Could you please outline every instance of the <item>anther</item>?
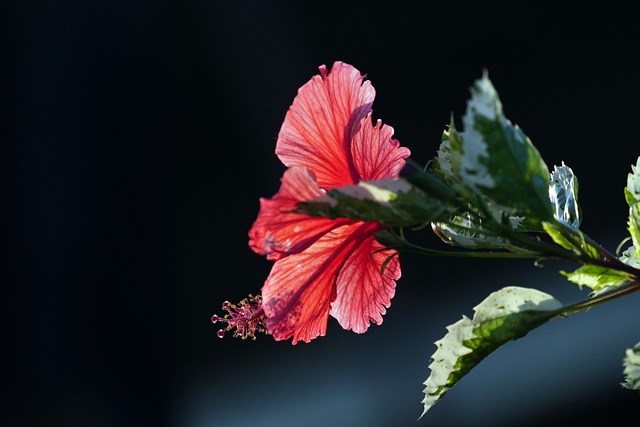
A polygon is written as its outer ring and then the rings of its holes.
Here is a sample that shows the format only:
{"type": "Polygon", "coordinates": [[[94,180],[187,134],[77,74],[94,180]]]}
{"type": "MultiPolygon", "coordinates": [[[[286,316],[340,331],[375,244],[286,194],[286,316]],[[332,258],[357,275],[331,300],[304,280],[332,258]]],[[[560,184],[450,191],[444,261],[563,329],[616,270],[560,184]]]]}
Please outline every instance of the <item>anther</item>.
{"type": "Polygon", "coordinates": [[[260,295],[255,296],[251,295],[241,301],[237,305],[226,301],[222,304],[222,309],[228,313],[222,317],[215,314],[211,317],[212,323],[223,322],[227,323],[227,327],[219,330],[216,336],[222,338],[226,332],[235,329],[232,336],[238,337],[244,340],[248,338],[256,339],[255,333],[266,333],[266,317],[262,305],[262,299],[260,295]]]}

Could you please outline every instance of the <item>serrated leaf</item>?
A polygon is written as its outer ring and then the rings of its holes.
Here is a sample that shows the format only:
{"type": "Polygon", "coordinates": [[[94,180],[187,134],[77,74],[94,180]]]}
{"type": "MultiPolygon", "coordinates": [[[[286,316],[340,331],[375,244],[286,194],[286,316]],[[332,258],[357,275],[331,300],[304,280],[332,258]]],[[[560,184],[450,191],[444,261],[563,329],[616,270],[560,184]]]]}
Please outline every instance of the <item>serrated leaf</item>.
{"type": "Polygon", "coordinates": [[[298,203],[296,211],[307,215],[331,218],[347,218],[365,221],[375,221],[391,226],[413,226],[443,219],[450,215],[446,210],[446,205],[425,193],[404,179],[388,179],[376,181],[364,181],[355,185],[336,188],[313,200],[298,203]]]}
{"type": "Polygon", "coordinates": [[[625,378],[625,382],[621,384],[625,388],[633,390],[640,390],[640,341],[634,347],[626,350],[625,357],[623,361],[623,374],[625,378]]]}
{"type": "Polygon", "coordinates": [[[625,197],[627,202],[630,206],[636,204],[640,202],[640,157],[638,157],[636,164],[631,166],[632,172],[628,174],[627,181],[625,197]]]}
{"type": "Polygon", "coordinates": [[[550,174],[538,151],[520,128],[512,123],[504,116],[502,104],[494,87],[485,72],[482,78],[476,81],[471,89],[472,95],[463,118],[464,131],[459,134],[459,147],[453,144],[455,134],[448,135],[439,155],[441,169],[459,175],[462,184],[476,193],[487,197],[499,208],[511,216],[530,216],[544,220],[550,219],[553,215],[553,209],[549,197],[549,186],[550,174]],[[459,171],[455,170],[458,163],[459,171]]]}
{"type": "Polygon", "coordinates": [[[463,315],[462,319],[446,328],[448,332],[443,338],[435,342],[437,349],[432,356],[432,361],[429,367],[431,373],[425,382],[422,418],[454,385],[487,356],[506,343],[525,335],[530,331],[557,316],[563,305],[550,295],[535,289],[510,286],[494,292],[474,308],[473,320],[463,315]]]}
{"type": "MultiPolygon", "coordinates": [[[[636,250],[640,250],[640,156],[637,161],[636,165],[632,165],[632,172],[628,174],[627,180],[627,184],[624,190],[625,198],[629,207],[628,230],[636,250]]],[[[640,252],[635,254],[640,257],[640,252]]]]}
{"type": "Polygon", "coordinates": [[[634,278],[629,274],[621,271],[594,265],[584,265],[572,272],[560,271],[560,273],[570,281],[576,284],[581,288],[586,286],[594,291],[589,295],[594,296],[604,291],[608,288],[618,286],[630,282],[634,278]]]}
{"type": "Polygon", "coordinates": [[[620,261],[628,265],[637,269],[640,269],[640,259],[638,256],[638,252],[634,246],[631,246],[623,252],[619,258],[620,261]]]}
{"type": "Polygon", "coordinates": [[[463,150],[462,149],[462,140],[456,128],[452,117],[448,128],[442,133],[441,143],[437,153],[437,157],[434,160],[432,167],[433,171],[451,185],[456,186],[460,184],[461,180],[461,162],[463,150]]]}
{"type": "MultiPolygon", "coordinates": [[[[466,216],[459,215],[451,217],[448,222],[436,222],[432,223],[432,228],[436,235],[444,242],[453,246],[457,246],[472,249],[512,249],[516,246],[507,239],[501,236],[491,232],[483,227],[482,222],[474,221],[468,213],[466,216]]],[[[509,228],[514,231],[527,231],[522,227],[523,219],[518,217],[508,219],[509,228]]]]}
{"type": "Polygon", "coordinates": [[[431,224],[434,232],[442,241],[450,245],[471,249],[505,249],[511,247],[510,242],[500,236],[488,235],[480,229],[467,217],[456,216],[451,219],[449,223],[439,223],[435,222],[431,224]]]}
{"type": "Polygon", "coordinates": [[[554,208],[554,215],[557,220],[562,222],[575,229],[579,229],[581,222],[581,209],[578,203],[578,181],[571,169],[567,166],[563,162],[561,166],[554,166],[554,170],[550,175],[549,197],[554,208]]]}

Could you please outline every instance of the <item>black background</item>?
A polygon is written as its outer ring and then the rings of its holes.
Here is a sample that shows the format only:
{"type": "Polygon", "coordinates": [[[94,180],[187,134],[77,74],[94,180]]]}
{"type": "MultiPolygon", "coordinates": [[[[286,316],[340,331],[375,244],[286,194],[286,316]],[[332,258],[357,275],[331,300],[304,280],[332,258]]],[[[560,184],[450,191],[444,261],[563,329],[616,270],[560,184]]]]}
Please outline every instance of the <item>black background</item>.
{"type": "Polygon", "coordinates": [[[550,261],[538,268],[530,261],[471,261],[427,258],[410,254],[402,257],[403,276],[383,324],[360,336],[340,329],[331,318],[327,336],[294,346],[261,335],[256,342],[217,337],[210,318],[227,299],[235,302],[260,289],[271,263],[249,250],[247,233],[257,213],[259,197],[274,195],[284,168],[273,153],[279,126],[298,89],[323,65],[342,59],[367,74],[377,92],[373,115],[395,128],[395,136],[423,164],[434,156],[451,113],[459,125],[472,84],[486,68],[503,102],[506,116],[525,130],[550,167],[566,162],[579,178],[584,231],[613,250],[626,235],[627,208],[622,189],[640,151],[637,130],[640,90],[638,22],[631,8],[608,2],[578,9],[479,2],[406,3],[233,1],[116,1],[5,2],[2,77],[3,240],[9,250],[3,261],[4,342],[0,359],[6,372],[3,425],[208,427],[213,426],[508,426],[570,421],[590,425],[619,416],[638,416],[638,393],[621,389],[623,351],[640,340],[636,295],[546,325],[492,354],[420,420],[422,389],[434,341],[490,292],[510,284],[537,287],[569,303],[587,295],[564,280],[557,270],[573,267],[550,261]]]}

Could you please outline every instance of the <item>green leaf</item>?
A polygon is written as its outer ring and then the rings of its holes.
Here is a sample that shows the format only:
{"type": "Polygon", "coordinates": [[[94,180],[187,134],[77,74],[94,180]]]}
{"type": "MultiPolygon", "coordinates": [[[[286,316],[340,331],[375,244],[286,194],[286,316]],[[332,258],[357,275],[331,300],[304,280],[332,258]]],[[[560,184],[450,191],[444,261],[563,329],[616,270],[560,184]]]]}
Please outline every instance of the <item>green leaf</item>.
{"type": "Polygon", "coordinates": [[[455,126],[453,119],[452,117],[448,128],[443,132],[440,145],[437,156],[431,166],[434,172],[451,185],[458,187],[461,182],[461,162],[463,150],[462,147],[462,139],[455,126]]]}
{"type": "MultiPolygon", "coordinates": [[[[432,223],[432,228],[436,235],[444,242],[453,246],[457,246],[472,249],[511,249],[515,247],[510,241],[483,228],[482,225],[475,222],[468,216],[453,216],[447,223],[441,222],[436,222],[432,223]]],[[[521,221],[521,218],[513,218],[510,224],[512,229],[517,229],[521,221]]]]}
{"type": "Polygon", "coordinates": [[[638,256],[638,252],[634,246],[631,246],[624,251],[619,258],[620,261],[628,265],[637,269],[640,269],[640,259],[638,256]]]}
{"type": "Polygon", "coordinates": [[[625,378],[625,382],[621,385],[627,389],[636,390],[640,390],[640,341],[632,348],[627,349],[623,363],[623,374],[625,378]]]}
{"type": "Polygon", "coordinates": [[[556,244],[557,244],[568,250],[571,250],[579,253],[579,248],[576,248],[574,244],[565,236],[560,228],[549,222],[544,221],[543,224],[543,228],[556,244]]]}
{"type": "MultiPolygon", "coordinates": [[[[625,198],[629,206],[628,230],[636,250],[640,250],[640,156],[637,161],[636,165],[632,165],[632,172],[628,174],[627,185],[624,190],[625,198]]],[[[636,255],[640,257],[640,253],[636,252],[636,255]]]]}
{"type": "Polygon", "coordinates": [[[409,158],[410,159],[406,159],[406,164],[401,174],[402,177],[418,188],[426,193],[430,197],[436,199],[445,204],[449,205],[453,205],[457,203],[457,195],[456,190],[439,175],[427,170],[409,158]]]}
{"type": "Polygon", "coordinates": [[[444,242],[453,246],[457,246],[470,249],[492,249],[507,248],[510,246],[508,241],[498,236],[489,236],[480,232],[479,230],[472,228],[472,225],[467,218],[459,217],[454,217],[450,224],[444,223],[432,223],[432,228],[436,235],[444,242]]]}
{"type": "Polygon", "coordinates": [[[556,224],[544,221],[542,224],[544,230],[551,238],[557,244],[568,250],[570,250],[578,254],[583,254],[595,259],[599,258],[599,252],[595,247],[587,242],[584,235],[580,230],[566,227],[564,227],[560,224],[556,224]]]}
{"type": "Polygon", "coordinates": [[[463,315],[462,319],[446,328],[448,332],[443,338],[435,342],[437,349],[432,356],[432,361],[429,367],[431,372],[425,383],[423,404],[424,410],[420,418],[451,389],[454,385],[487,356],[506,343],[521,337],[560,314],[562,304],[550,295],[535,289],[510,286],[494,292],[474,308],[473,320],[463,315]]]}
{"type": "Polygon", "coordinates": [[[444,136],[438,155],[438,168],[449,181],[458,181],[472,192],[488,197],[495,206],[510,216],[530,216],[544,220],[552,219],[553,215],[553,208],[549,199],[549,186],[550,174],[538,151],[519,127],[514,125],[504,116],[501,102],[495,89],[485,72],[482,78],[476,81],[471,89],[472,95],[463,118],[464,130],[460,135],[454,129],[444,136]]]}
{"type": "Polygon", "coordinates": [[[575,229],[579,229],[581,222],[581,209],[578,203],[578,181],[570,168],[562,163],[561,167],[555,166],[550,178],[549,196],[555,212],[554,215],[557,220],[562,222],[575,229]]]}
{"type": "Polygon", "coordinates": [[[579,285],[580,288],[587,286],[593,290],[590,296],[595,296],[610,287],[619,286],[633,280],[633,276],[627,273],[621,271],[594,265],[584,265],[572,272],[560,271],[561,274],[568,278],[569,281],[579,285]]]}
{"type": "Polygon", "coordinates": [[[334,189],[313,200],[298,203],[296,212],[303,213],[313,216],[332,218],[347,218],[365,221],[375,221],[390,226],[415,226],[443,219],[450,215],[446,210],[446,206],[437,199],[428,195],[404,179],[393,179],[389,178],[377,181],[363,181],[356,185],[342,187],[334,189]]]}

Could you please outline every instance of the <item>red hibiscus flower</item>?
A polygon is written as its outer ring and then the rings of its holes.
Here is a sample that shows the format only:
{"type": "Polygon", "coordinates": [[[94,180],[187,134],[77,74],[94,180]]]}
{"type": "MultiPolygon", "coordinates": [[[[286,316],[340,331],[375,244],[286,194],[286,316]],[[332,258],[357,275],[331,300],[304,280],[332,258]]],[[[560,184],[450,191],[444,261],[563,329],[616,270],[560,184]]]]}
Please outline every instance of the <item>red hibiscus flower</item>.
{"type": "Polygon", "coordinates": [[[262,308],[266,317],[266,329],[277,341],[292,338],[292,344],[325,335],[329,315],[337,319],[342,328],[359,333],[366,332],[371,322],[380,324],[395,292],[395,284],[401,274],[398,258],[394,251],[386,250],[373,238],[373,233],[382,229],[382,224],[346,219],[327,219],[290,212],[298,202],[312,199],[333,188],[356,184],[360,181],[397,177],[411,152],[393,139],[393,128],[378,122],[372,123],[372,105],[376,90],[354,66],[336,61],[330,71],[323,65],[319,67],[320,73],[300,88],[286,116],[277,140],[275,153],[288,168],[282,177],[280,190],[270,199],[261,198],[258,216],[249,233],[249,245],[255,252],[276,261],[262,289],[262,308]],[[382,271],[383,262],[395,254],[393,258],[382,271]]]}

